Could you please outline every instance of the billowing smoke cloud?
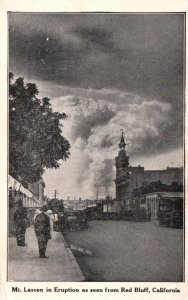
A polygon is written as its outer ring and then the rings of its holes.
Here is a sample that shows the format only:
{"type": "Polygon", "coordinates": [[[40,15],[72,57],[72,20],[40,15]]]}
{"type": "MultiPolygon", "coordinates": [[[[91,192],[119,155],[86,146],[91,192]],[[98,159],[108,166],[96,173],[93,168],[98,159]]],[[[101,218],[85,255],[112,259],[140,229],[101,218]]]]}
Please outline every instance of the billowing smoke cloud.
{"type": "Polygon", "coordinates": [[[130,159],[142,164],[143,160],[150,161],[149,167],[154,163],[150,157],[154,156],[157,167],[156,157],[163,153],[164,166],[171,156],[175,161],[175,153],[169,157],[169,153],[182,147],[183,133],[183,98],[184,34],[185,18],[184,14],[56,14],[28,14],[10,13],[9,18],[9,69],[17,76],[22,76],[30,82],[36,82],[40,92],[40,98],[47,96],[54,99],[52,103],[54,110],[66,112],[70,118],[64,122],[64,134],[71,142],[71,158],[62,164],[61,170],[52,171],[48,170],[45,175],[46,185],[50,196],[53,189],[57,187],[62,198],[68,195],[89,196],[95,195],[97,189],[104,188],[104,193],[110,193],[115,190],[113,180],[115,176],[114,159],[117,154],[121,127],[125,132],[126,148],[130,159]],[[63,192],[59,190],[62,185],[63,192]]]}
{"type": "Polygon", "coordinates": [[[74,95],[67,95],[57,98],[52,101],[54,110],[63,111],[69,116],[68,120],[64,123],[64,134],[71,141],[72,147],[71,157],[65,170],[68,181],[74,183],[74,193],[84,195],[95,196],[98,190],[102,190],[106,194],[114,195],[115,187],[114,181],[115,177],[115,171],[114,160],[118,152],[118,145],[120,137],[120,128],[124,129],[128,155],[132,158],[167,151],[170,145],[167,145],[165,139],[165,131],[169,132],[169,128],[172,126],[171,111],[172,109],[170,104],[153,100],[141,98],[135,95],[120,91],[106,91],[100,91],[100,99],[96,95],[92,98],[79,97],[74,95]],[[101,98],[104,93],[104,99],[101,98]],[[112,102],[112,93],[114,100],[112,102]],[[110,94],[109,98],[105,97],[110,94]]]}

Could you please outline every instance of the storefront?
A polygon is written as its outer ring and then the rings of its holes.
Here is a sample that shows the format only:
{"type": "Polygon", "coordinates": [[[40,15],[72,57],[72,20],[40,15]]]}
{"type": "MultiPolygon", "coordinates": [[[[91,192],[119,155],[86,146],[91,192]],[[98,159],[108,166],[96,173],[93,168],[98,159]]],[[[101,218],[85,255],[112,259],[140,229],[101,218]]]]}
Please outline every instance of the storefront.
{"type": "Polygon", "coordinates": [[[14,223],[13,216],[16,209],[22,206],[28,208],[29,211],[29,209],[33,209],[40,206],[40,203],[33,195],[28,189],[24,188],[22,184],[11,176],[9,174],[8,179],[8,184],[9,200],[8,204],[9,212],[9,235],[14,235],[14,223]]]}

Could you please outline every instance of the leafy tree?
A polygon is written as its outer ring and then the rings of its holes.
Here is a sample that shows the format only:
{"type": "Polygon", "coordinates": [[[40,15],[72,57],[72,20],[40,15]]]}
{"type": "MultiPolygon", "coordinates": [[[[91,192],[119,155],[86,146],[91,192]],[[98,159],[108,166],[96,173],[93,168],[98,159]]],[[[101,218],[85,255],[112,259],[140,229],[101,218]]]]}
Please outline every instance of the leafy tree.
{"type": "Polygon", "coordinates": [[[46,211],[50,209],[54,213],[64,212],[64,207],[63,200],[53,199],[49,199],[47,203],[41,207],[41,210],[46,211]]]}
{"type": "Polygon", "coordinates": [[[13,83],[13,74],[10,72],[9,79],[9,170],[10,174],[17,179],[27,182],[35,182],[39,180],[41,176],[47,168],[53,168],[57,169],[60,165],[59,160],[66,160],[70,154],[70,145],[67,139],[62,136],[62,120],[66,119],[66,114],[64,113],[53,112],[50,102],[50,99],[46,97],[41,100],[37,98],[38,92],[37,86],[33,83],[25,83],[23,78],[19,77],[13,83]]]}
{"type": "Polygon", "coordinates": [[[183,186],[182,184],[178,184],[175,182],[174,182],[170,185],[168,185],[164,184],[159,181],[157,182],[153,182],[144,184],[138,188],[136,189],[134,189],[134,194],[135,196],[139,196],[144,194],[156,192],[183,192],[183,186]]]}

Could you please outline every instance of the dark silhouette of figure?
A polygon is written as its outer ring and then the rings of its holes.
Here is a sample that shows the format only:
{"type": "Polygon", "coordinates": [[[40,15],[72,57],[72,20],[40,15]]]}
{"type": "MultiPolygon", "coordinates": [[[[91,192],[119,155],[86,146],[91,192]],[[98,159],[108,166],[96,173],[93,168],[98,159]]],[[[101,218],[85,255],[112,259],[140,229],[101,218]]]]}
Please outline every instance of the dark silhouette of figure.
{"type": "Polygon", "coordinates": [[[15,211],[14,215],[14,219],[16,230],[17,245],[20,246],[26,246],[25,239],[25,235],[28,222],[27,217],[27,209],[24,207],[20,207],[15,211]]]}
{"type": "Polygon", "coordinates": [[[150,223],[151,219],[151,207],[149,203],[148,205],[148,220],[150,223]]]}
{"type": "Polygon", "coordinates": [[[59,214],[58,216],[59,224],[59,228],[61,232],[64,232],[65,230],[65,216],[63,214],[59,214]]]}
{"type": "Polygon", "coordinates": [[[51,239],[50,230],[50,219],[48,215],[44,212],[40,212],[35,218],[34,225],[35,232],[38,242],[39,250],[39,254],[40,258],[48,258],[45,254],[47,246],[48,240],[51,239]]]}

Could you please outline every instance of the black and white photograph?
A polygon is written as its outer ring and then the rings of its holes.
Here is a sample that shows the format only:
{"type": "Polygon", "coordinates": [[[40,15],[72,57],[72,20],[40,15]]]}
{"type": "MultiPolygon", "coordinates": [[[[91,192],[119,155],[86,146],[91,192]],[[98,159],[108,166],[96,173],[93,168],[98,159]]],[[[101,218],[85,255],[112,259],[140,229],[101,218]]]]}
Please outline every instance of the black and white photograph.
{"type": "Polygon", "coordinates": [[[7,14],[8,24],[8,176],[7,182],[8,198],[7,213],[8,217],[7,232],[7,281],[14,282],[185,282],[185,251],[184,246],[185,214],[184,180],[185,93],[185,12],[154,13],[150,12],[79,12],[11,12],[7,14]]]}

